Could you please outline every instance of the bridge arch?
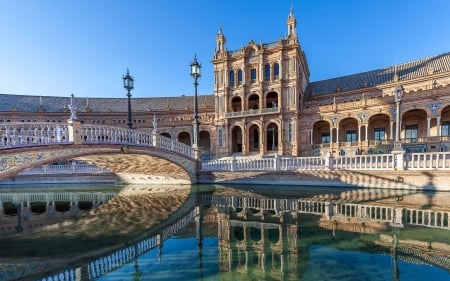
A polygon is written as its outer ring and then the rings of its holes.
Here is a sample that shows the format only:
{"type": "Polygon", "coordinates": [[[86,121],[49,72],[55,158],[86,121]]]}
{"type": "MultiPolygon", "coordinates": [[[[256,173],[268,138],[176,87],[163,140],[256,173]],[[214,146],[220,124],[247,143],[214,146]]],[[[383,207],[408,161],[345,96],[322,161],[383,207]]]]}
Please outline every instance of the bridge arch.
{"type": "Polygon", "coordinates": [[[123,182],[130,183],[150,182],[155,183],[170,183],[189,184],[197,181],[196,165],[196,161],[186,156],[154,147],[146,147],[134,145],[106,144],[75,145],[71,144],[56,144],[48,146],[39,146],[11,149],[3,152],[2,156],[0,156],[0,179],[6,179],[12,177],[25,170],[30,169],[62,160],[70,160],[72,159],[85,162],[109,169],[118,176],[123,182]]]}

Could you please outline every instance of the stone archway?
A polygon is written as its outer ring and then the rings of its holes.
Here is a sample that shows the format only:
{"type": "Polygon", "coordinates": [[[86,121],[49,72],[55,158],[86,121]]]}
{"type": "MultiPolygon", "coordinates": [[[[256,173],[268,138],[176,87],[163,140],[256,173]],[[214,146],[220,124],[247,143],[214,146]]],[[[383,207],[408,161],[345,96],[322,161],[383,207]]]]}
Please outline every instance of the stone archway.
{"type": "Polygon", "coordinates": [[[189,133],[187,132],[183,132],[179,133],[178,137],[178,141],[185,144],[189,146],[191,146],[191,137],[189,133]]]}
{"type": "Polygon", "coordinates": [[[206,152],[210,152],[211,148],[211,146],[210,133],[207,131],[200,131],[199,134],[199,144],[201,149],[206,152]]]}
{"type": "Polygon", "coordinates": [[[259,154],[260,150],[260,130],[258,125],[254,124],[250,126],[249,131],[249,152],[251,153],[258,152],[259,154]]]}
{"type": "Polygon", "coordinates": [[[242,129],[238,126],[236,126],[232,129],[231,134],[231,152],[234,153],[242,153],[242,148],[243,150],[242,144],[243,146],[243,134],[242,129]]]}
{"type": "Polygon", "coordinates": [[[278,94],[275,92],[269,92],[266,96],[266,108],[275,108],[279,107],[278,94]]]}
{"type": "Polygon", "coordinates": [[[249,96],[248,101],[248,110],[254,110],[259,109],[259,96],[257,94],[253,94],[249,96]]]}
{"type": "Polygon", "coordinates": [[[278,125],[275,123],[271,123],[267,126],[266,135],[266,151],[277,152],[278,150],[278,125]]]}
{"type": "Polygon", "coordinates": [[[166,132],[159,134],[164,137],[171,138],[171,135],[169,133],[166,132]]]}
{"type": "Polygon", "coordinates": [[[237,112],[242,110],[242,101],[241,97],[237,96],[235,97],[233,97],[231,101],[231,106],[232,112],[237,112]]]}

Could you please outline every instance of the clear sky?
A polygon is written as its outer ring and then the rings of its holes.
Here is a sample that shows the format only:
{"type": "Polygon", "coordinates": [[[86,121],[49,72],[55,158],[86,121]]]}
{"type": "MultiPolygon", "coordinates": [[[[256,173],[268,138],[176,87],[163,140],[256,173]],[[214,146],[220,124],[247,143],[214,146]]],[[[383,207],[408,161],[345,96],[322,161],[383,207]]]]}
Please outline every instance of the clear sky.
{"type": "Polygon", "coordinates": [[[33,95],[68,96],[73,93],[77,97],[127,97],[122,85],[122,78],[128,67],[135,80],[135,88],[132,92],[133,97],[157,97],[193,95],[193,81],[190,75],[189,65],[195,54],[202,65],[202,76],[199,81],[199,94],[213,94],[213,72],[211,62],[215,46],[215,37],[221,25],[226,38],[228,50],[237,50],[250,41],[270,43],[286,35],[286,20],[292,3],[297,22],[297,31],[302,48],[305,52],[311,73],[310,82],[372,70],[436,55],[450,51],[450,0],[228,0],[224,1],[208,0],[30,0],[0,0],[0,93],[33,95]]]}

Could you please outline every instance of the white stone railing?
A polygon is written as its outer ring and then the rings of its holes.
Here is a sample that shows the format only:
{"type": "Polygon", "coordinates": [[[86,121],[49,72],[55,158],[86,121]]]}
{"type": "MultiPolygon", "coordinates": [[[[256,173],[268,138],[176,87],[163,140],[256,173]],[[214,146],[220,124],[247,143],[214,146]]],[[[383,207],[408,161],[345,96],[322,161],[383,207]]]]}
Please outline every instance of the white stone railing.
{"type": "Polygon", "coordinates": [[[395,168],[395,154],[375,154],[373,155],[362,155],[346,156],[342,156],[334,158],[333,167],[334,169],[351,170],[391,170],[395,168]]]}
{"type": "Polygon", "coordinates": [[[268,114],[277,113],[281,112],[279,107],[276,107],[272,108],[255,109],[244,111],[228,112],[224,114],[225,118],[241,117],[245,116],[260,115],[268,114]]]}
{"type": "Polygon", "coordinates": [[[201,170],[204,171],[285,171],[308,170],[422,170],[427,169],[450,170],[450,152],[428,153],[423,153],[380,154],[364,155],[359,155],[332,157],[290,157],[286,156],[265,158],[246,157],[231,157],[231,158],[202,161],[201,170]]]}
{"type": "Polygon", "coordinates": [[[149,132],[126,128],[98,125],[80,124],[81,132],[73,133],[77,137],[72,137],[70,133],[73,128],[71,123],[24,122],[8,122],[6,123],[0,123],[0,149],[8,149],[16,147],[35,146],[43,145],[79,143],[81,138],[81,144],[117,144],[153,147],[181,154],[189,157],[194,158],[195,154],[193,148],[176,140],[168,138],[149,132]]]}
{"type": "Polygon", "coordinates": [[[193,158],[195,156],[193,148],[176,140],[165,137],[157,134],[131,129],[97,125],[82,125],[82,144],[116,144],[133,145],[150,147],[154,147],[165,150],[178,153],[193,158]]]}
{"type": "Polygon", "coordinates": [[[81,131],[82,144],[117,144],[134,145],[151,146],[153,145],[152,140],[151,133],[125,128],[97,125],[87,125],[83,124],[81,127],[82,133],[81,131]]]}
{"type": "Polygon", "coordinates": [[[318,157],[278,157],[256,158],[233,158],[202,161],[201,171],[284,171],[307,170],[326,169],[326,162],[324,158],[318,157]]]}
{"type": "Polygon", "coordinates": [[[75,164],[77,165],[69,164],[62,164],[58,165],[46,165],[35,168],[19,173],[19,175],[45,175],[68,174],[95,174],[108,173],[112,172],[107,169],[93,165],[89,164],[75,164]]]}
{"type": "Polygon", "coordinates": [[[7,149],[13,147],[27,146],[44,145],[48,145],[60,143],[70,143],[68,135],[68,124],[62,123],[35,122],[31,123],[12,122],[5,123],[0,123],[0,149],[7,149]]]}
{"type": "Polygon", "coordinates": [[[405,154],[404,160],[405,164],[405,169],[412,170],[436,169],[450,169],[450,152],[431,152],[427,153],[411,153],[405,154]]]}

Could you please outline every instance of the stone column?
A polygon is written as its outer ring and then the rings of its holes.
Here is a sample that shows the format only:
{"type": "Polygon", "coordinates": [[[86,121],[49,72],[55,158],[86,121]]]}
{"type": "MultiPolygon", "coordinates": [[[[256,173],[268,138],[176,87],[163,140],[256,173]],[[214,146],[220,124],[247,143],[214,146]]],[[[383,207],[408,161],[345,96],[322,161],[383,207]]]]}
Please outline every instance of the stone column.
{"type": "Polygon", "coordinates": [[[436,135],[440,137],[441,135],[441,130],[440,121],[441,117],[436,117],[437,127],[437,133],[436,135]]]}
{"type": "Polygon", "coordinates": [[[431,119],[429,116],[427,119],[427,126],[426,137],[430,137],[430,127],[431,119]]]}
{"type": "Polygon", "coordinates": [[[68,120],[68,125],[69,141],[76,145],[77,145],[82,143],[81,126],[80,122],[77,120],[68,120]]]}

